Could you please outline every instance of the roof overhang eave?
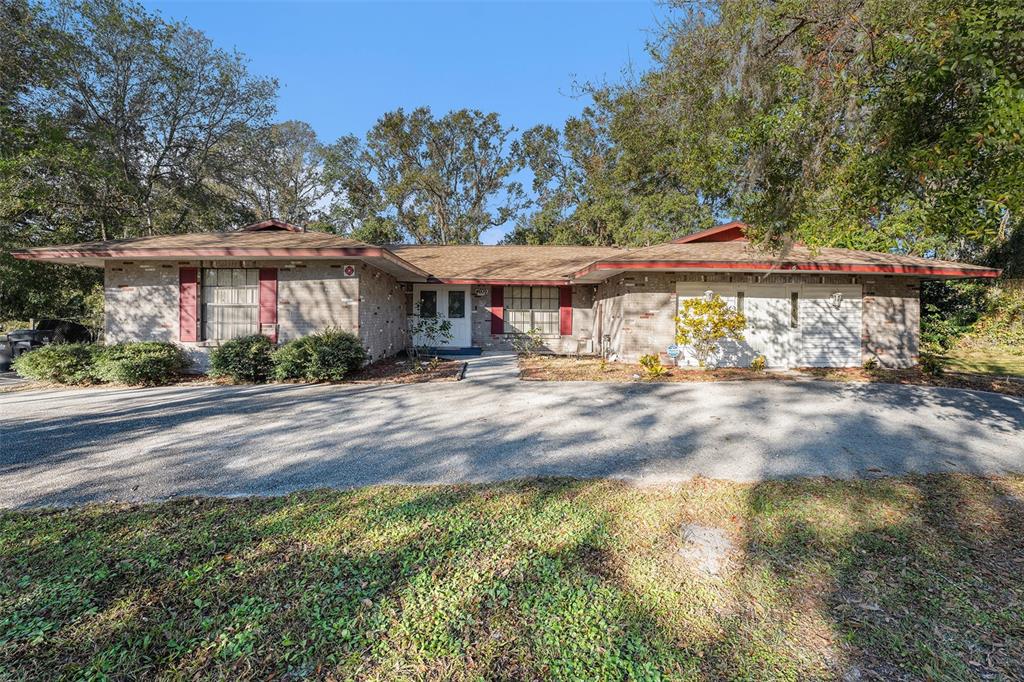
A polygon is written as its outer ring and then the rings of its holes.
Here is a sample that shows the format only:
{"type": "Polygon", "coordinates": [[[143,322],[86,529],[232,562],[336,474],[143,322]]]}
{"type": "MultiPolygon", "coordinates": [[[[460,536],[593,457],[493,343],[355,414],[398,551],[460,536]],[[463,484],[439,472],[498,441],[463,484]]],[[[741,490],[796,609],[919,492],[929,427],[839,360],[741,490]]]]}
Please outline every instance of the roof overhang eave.
{"type": "Polygon", "coordinates": [[[364,261],[404,281],[426,281],[429,273],[384,249],[369,247],[295,248],[222,248],[157,249],[114,249],[92,250],[56,249],[32,249],[10,252],[15,259],[102,267],[105,261],[112,260],[150,261],[155,260],[279,260],[283,261],[302,260],[328,260],[351,259],[364,261]]]}
{"type": "Polygon", "coordinates": [[[743,272],[768,273],[886,275],[906,276],[937,279],[951,279],[996,278],[1001,275],[1002,270],[991,268],[971,268],[947,266],[933,266],[886,264],[740,262],[735,261],[622,261],[593,263],[575,273],[572,280],[576,283],[592,283],[599,282],[620,273],[630,271],[658,271],[675,272],[690,271],[713,272],[743,272]]]}

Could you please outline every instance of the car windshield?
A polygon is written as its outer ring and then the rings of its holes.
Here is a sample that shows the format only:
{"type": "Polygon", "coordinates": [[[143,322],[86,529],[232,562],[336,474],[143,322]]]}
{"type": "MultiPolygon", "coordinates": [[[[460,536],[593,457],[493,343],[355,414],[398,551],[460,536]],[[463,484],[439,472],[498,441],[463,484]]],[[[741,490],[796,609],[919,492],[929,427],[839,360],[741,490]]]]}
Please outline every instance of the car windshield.
{"type": "Polygon", "coordinates": [[[49,319],[40,320],[36,327],[37,330],[55,330],[60,322],[59,320],[49,319]]]}

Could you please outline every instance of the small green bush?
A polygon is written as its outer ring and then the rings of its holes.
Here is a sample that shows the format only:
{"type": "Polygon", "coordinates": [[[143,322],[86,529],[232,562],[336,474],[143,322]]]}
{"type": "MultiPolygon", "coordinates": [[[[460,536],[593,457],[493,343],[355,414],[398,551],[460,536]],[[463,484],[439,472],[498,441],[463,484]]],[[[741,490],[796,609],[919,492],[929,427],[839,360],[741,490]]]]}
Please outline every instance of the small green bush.
{"type": "Polygon", "coordinates": [[[751,361],[750,367],[753,371],[758,372],[765,372],[767,365],[767,358],[763,355],[759,355],[751,361]]]}
{"type": "Polygon", "coordinates": [[[338,381],[362,367],[367,357],[366,352],[357,336],[348,332],[330,328],[309,336],[294,340],[284,345],[273,354],[275,377],[280,380],[328,381],[338,381]]]}
{"type": "Polygon", "coordinates": [[[68,384],[79,384],[96,382],[98,378],[95,373],[96,358],[102,347],[91,344],[78,343],[80,344],[55,344],[47,345],[20,355],[13,363],[14,370],[22,376],[30,379],[68,384]]]}
{"type": "Polygon", "coordinates": [[[273,353],[274,376],[278,380],[284,381],[291,380],[304,380],[310,356],[309,347],[309,337],[303,337],[285,343],[273,353]]]}
{"type": "Polygon", "coordinates": [[[262,383],[273,375],[273,345],[268,338],[262,335],[252,335],[229,340],[213,350],[210,355],[210,376],[219,377],[226,377],[236,382],[262,383]]]}
{"type": "Polygon", "coordinates": [[[926,374],[933,376],[941,375],[944,371],[944,367],[941,359],[935,355],[928,353],[922,353],[919,358],[919,368],[926,374]]]}
{"type": "Polygon", "coordinates": [[[643,369],[645,378],[651,380],[661,378],[668,374],[668,369],[663,366],[658,355],[654,354],[646,354],[640,357],[639,362],[643,369]]]}
{"type": "Polygon", "coordinates": [[[105,381],[135,385],[164,385],[172,382],[191,364],[181,348],[172,343],[160,342],[137,342],[116,344],[102,349],[97,356],[95,373],[98,378],[105,381]]]}

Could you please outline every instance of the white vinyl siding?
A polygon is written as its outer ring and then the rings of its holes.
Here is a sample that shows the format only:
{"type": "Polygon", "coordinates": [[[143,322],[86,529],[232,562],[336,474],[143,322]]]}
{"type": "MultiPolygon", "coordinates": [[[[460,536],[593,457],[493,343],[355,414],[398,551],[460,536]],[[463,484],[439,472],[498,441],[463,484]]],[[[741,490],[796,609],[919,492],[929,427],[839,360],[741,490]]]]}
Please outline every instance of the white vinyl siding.
{"type": "Polygon", "coordinates": [[[539,330],[541,334],[557,336],[559,332],[559,291],[558,287],[536,286],[507,286],[504,290],[504,305],[505,309],[504,324],[504,333],[525,333],[533,329],[539,330]]]}
{"type": "Polygon", "coordinates": [[[796,365],[810,367],[853,367],[861,365],[862,293],[860,285],[803,285],[799,306],[799,321],[801,332],[801,350],[796,365]]]}
{"type": "Polygon", "coordinates": [[[201,283],[202,299],[201,318],[202,340],[221,341],[259,333],[258,276],[258,269],[222,268],[206,268],[202,270],[201,283]]]}

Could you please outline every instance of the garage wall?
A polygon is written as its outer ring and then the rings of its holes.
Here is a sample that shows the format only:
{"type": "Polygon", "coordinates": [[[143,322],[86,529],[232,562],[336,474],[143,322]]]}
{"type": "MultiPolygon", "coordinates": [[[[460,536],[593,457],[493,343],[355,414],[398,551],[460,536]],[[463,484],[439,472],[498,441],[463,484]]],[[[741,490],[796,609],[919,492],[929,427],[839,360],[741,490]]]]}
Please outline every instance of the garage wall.
{"type": "MultiPolygon", "coordinates": [[[[842,275],[771,275],[716,273],[624,273],[599,284],[595,308],[597,320],[595,334],[608,337],[608,352],[620,360],[634,362],[644,353],[662,353],[674,340],[674,321],[679,287],[689,295],[698,295],[708,289],[715,290],[735,304],[735,290],[745,288],[746,306],[772,308],[772,299],[759,300],[756,295],[757,287],[767,291],[777,304],[774,314],[788,319],[789,293],[795,289],[799,294],[799,329],[789,331],[786,323],[770,328],[751,330],[750,342],[725,349],[732,364],[746,364],[759,353],[758,337],[770,340],[784,349],[777,354],[766,353],[772,366],[859,366],[862,361],[862,345],[866,337],[879,347],[895,350],[902,341],[899,336],[917,335],[917,322],[906,316],[911,329],[904,334],[900,329],[901,322],[888,315],[877,328],[868,328],[866,320],[868,302],[861,300],[862,283],[859,277],[842,275]],[[838,290],[844,293],[840,309],[835,310],[829,300],[838,290]],[[888,339],[878,337],[880,331],[889,335],[888,339]]],[[[898,306],[886,299],[884,309],[893,310],[898,306]]],[[[899,303],[904,309],[911,306],[912,301],[902,299],[899,303]]]]}
{"type": "Polygon", "coordinates": [[[865,277],[863,281],[864,292],[863,307],[862,361],[875,360],[883,367],[899,368],[914,366],[918,361],[920,338],[920,280],[915,278],[887,277],[865,277]]]}

